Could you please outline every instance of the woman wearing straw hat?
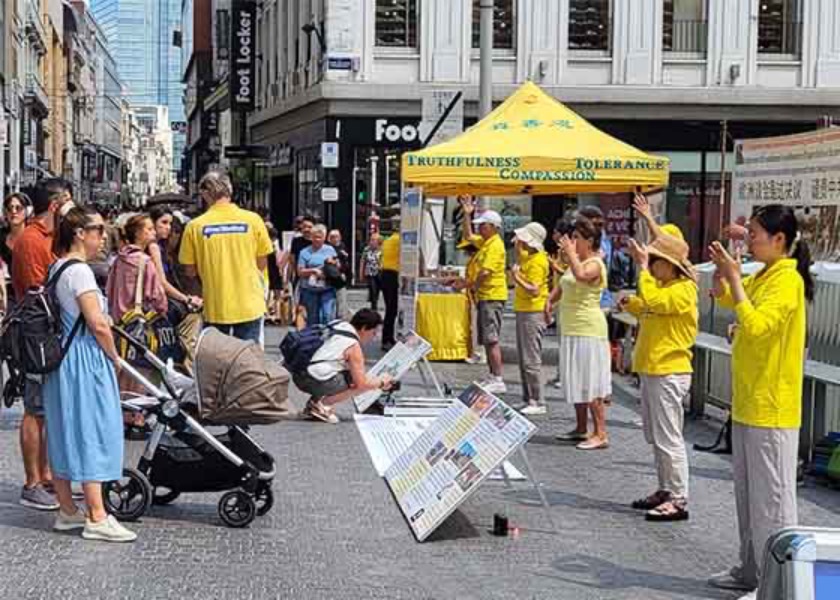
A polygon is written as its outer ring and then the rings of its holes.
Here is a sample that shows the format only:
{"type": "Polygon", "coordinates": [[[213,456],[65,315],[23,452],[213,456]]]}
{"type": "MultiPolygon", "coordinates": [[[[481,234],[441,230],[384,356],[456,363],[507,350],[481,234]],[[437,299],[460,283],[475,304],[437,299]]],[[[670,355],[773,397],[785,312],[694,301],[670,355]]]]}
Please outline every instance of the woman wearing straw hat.
{"type": "Polygon", "coordinates": [[[653,521],[678,521],[688,519],[688,462],[683,433],[684,417],[683,403],[690,391],[692,375],[692,350],[698,331],[698,291],[695,272],[688,259],[689,249],[677,227],[669,224],[659,228],[650,216],[646,202],[637,198],[636,208],[648,222],[653,240],[648,247],[630,239],[629,251],[640,270],[637,295],[621,299],[621,306],[639,319],[640,326],[633,359],[633,371],[639,374],[641,383],[641,401],[643,428],[646,441],[653,446],[659,488],[648,497],[633,502],[631,507],[646,511],[645,519],[653,521]]]}
{"type": "Polygon", "coordinates": [[[538,223],[532,222],[515,231],[515,247],[517,262],[511,269],[511,276],[515,283],[514,309],[516,316],[516,336],[524,405],[521,410],[522,414],[531,415],[538,415],[547,413],[544,401],[541,377],[542,363],[542,340],[546,327],[545,310],[548,294],[549,261],[543,246],[546,235],[546,229],[538,223]]]}

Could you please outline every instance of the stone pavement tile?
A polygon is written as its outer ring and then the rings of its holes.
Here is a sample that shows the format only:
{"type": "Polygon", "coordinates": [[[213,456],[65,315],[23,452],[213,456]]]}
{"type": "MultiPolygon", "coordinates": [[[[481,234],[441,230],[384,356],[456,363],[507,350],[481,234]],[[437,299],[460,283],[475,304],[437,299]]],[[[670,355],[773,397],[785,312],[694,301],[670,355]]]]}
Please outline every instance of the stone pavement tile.
{"type": "MultiPolygon", "coordinates": [[[[540,429],[526,449],[551,505],[551,514],[561,533],[555,534],[532,486],[517,481],[510,490],[500,482],[487,482],[424,544],[416,543],[384,482],[376,476],[351,417],[350,406],[340,407],[343,422],[335,427],[301,420],[253,429],[255,437],[276,457],[275,508],[244,531],[224,528],[215,511],[220,494],[186,494],[169,507],[154,507],[135,527],[140,537],[134,545],[118,546],[88,543],[75,535],[50,532],[53,517],[17,506],[21,473],[14,423],[20,412],[0,410],[0,598],[247,598],[518,599],[727,599],[735,596],[706,588],[705,579],[711,573],[729,566],[738,554],[729,459],[691,452],[692,520],[678,524],[650,524],[626,505],[654,488],[655,472],[638,424],[638,406],[630,396],[618,395],[609,413],[611,449],[587,454],[556,442],[554,436],[572,426],[573,408],[551,395],[548,416],[533,419],[540,429]],[[488,533],[495,512],[504,512],[521,531],[518,538],[496,538],[488,533]]],[[[802,523],[840,527],[840,502],[837,493],[811,486],[800,491],[800,508],[802,523]]],[[[441,363],[435,370],[460,388],[485,373],[485,367],[441,363]]],[[[715,423],[691,421],[688,440],[709,439],[715,432],[715,423]]],[[[505,377],[514,384],[505,399],[516,404],[518,369],[508,366],[505,377]]],[[[422,393],[418,374],[410,373],[403,394],[422,393]]],[[[293,390],[293,404],[302,408],[305,398],[293,390]]],[[[280,332],[270,330],[269,346],[275,348],[280,332]]]]}

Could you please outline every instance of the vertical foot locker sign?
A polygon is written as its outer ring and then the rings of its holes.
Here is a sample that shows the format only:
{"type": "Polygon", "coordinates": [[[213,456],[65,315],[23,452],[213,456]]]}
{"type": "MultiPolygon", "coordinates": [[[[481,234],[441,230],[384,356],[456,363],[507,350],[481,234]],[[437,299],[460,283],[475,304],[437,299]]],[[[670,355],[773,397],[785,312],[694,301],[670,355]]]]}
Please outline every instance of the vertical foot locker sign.
{"type": "Polygon", "coordinates": [[[256,3],[251,1],[233,0],[231,4],[231,42],[230,65],[229,70],[230,102],[232,111],[247,112],[251,111],[255,108],[256,84],[256,29],[256,3]]]}
{"type": "Polygon", "coordinates": [[[536,429],[532,423],[477,384],[473,384],[458,397],[386,471],[385,479],[417,540],[422,542],[479,487],[481,483],[532,436],[536,429]]]}

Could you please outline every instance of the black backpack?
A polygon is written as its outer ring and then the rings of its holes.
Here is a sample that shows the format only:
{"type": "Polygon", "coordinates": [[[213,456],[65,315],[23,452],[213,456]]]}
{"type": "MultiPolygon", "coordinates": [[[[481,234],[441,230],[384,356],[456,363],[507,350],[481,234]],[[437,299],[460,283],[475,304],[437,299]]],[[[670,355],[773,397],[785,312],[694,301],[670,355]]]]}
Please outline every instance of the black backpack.
{"type": "Polygon", "coordinates": [[[327,340],[334,335],[339,335],[359,341],[358,337],[351,333],[334,328],[340,321],[334,321],[326,325],[314,325],[308,326],[301,330],[290,330],[280,344],[281,353],[284,359],[284,366],[292,373],[303,373],[311,364],[315,364],[312,360],[314,356],[327,340]]]}
{"type": "Polygon", "coordinates": [[[82,261],[71,259],[62,264],[43,286],[30,288],[4,319],[0,331],[0,351],[3,357],[14,369],[26,374],[40,375],[50,373],[58,368],[65,355],[68,348],[84,321],[84,317],[80,314],[65,343],[59,305],[55,295],[55,287],[61,276],[67,268],[82,261]]]}

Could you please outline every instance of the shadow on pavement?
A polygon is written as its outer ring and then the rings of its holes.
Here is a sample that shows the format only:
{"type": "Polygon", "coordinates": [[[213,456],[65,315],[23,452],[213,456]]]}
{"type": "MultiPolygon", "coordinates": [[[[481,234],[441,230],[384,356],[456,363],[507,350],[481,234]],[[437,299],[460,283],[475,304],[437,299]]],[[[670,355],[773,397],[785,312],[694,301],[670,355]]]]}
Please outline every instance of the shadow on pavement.
{"type": "Polygon", "coordinates": [[[425,541],[426,543],[430,542],[451,541],[461,539],[480,538],[480,533],[464,514],[457,510],[449,516],[425,541]]]}
{"type": "Polygon", "coordinates": [[[556,559],[551,566],[560,575],[537,574],[555,580],[601,590],[623,590],[634,588],[684,595],[689,597],[725,600],[731,598],[733,594],[708,587],[704,580],[695,579],[625,567],[599,558],[581,554],[577,554],[556,559]]]}
{"type": "MultiPolygon", "coordinates": [[[[637,511],[626,505],[616,502],[591,498],[583,495],[564,491],[546,489],[545,494],[548,504],[552,507],[569,507],[569,508],[610,512],[618,514],[637,514],[637,511]]],[[[541,506],[539,494],[533,490],[513,490],[502,495],[510,500],[523,505],[534,506],[541,506]]]]}

